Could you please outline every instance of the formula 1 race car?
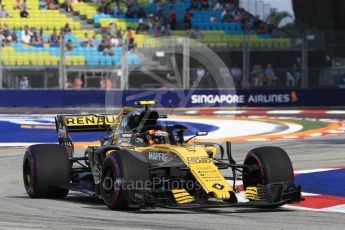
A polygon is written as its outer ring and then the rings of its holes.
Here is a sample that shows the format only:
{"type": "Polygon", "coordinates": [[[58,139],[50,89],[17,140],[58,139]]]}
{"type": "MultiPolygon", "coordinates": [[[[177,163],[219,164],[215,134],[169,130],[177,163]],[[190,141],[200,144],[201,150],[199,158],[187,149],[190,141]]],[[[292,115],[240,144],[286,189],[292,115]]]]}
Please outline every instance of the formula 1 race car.
{"type": "Polygon", "coordinates": [[[126,107],[117,115],[59,115],[55,118],[59,144],[40,144],[30,146],[25,152],[23,164],[23,175],[25,190],[31,198],[62,198],[67,196],[69,190],[81,192],[101,198],[110,209],[136,209],[152,207],[179,208],[246,207],[275,208],[288,203],[295,203],[301,201],[301,188],[294,185],[294,178],[292,164],[285,151],[277,147],[261,147],[250,150],[245,159],[243,164],[237,164],[231,154],[231,144],[227,141],[225,152],[222,145],[215,143],[204,143],[192,141],[195,137],[207,135],[206,131],[199,131],[186,140],[185,133],[187,129],[183,124],[164,124],[165,115],[159,115],[158,112],[149,108],[153,101],[141,101],[136,103],[142,108],[137,109],[126,107]],[[99,132],[104,131],[108,134],[100,140],[101,146],[88,146],[83,156],[77,157],[74,153],[74,145],[69,134],[73,132],[99,132]],[[237,180],[242,180],[246,198],[239,202],[236,196],[237,180]],[[230,169],[232,176],[226,177],[222,175],[219,170],[230,169]],[[233,181],[230,186],[227,180],[233,181]]]}

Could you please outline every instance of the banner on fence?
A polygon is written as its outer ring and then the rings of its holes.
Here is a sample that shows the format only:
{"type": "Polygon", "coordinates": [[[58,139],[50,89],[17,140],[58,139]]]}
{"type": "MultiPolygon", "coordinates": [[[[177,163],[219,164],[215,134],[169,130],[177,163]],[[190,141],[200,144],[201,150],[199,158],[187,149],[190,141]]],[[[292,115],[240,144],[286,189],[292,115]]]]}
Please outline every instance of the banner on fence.
{"type": "Polygon", "coordinates": [[[135,101],[142,100],[154,100],[158,102],[158,106],[163,107],[232,107],[236,106],[243,107],[274,107],[307,106],[345,106],[345,89],[297,89],[267,90],[263,89],[243,90],[185,90],[171,89],[169,90],[129,90],[125,91],[113,90],[109,91],[93,90],[0,90],[0,107],[42,107],[53,108],[76,107],[112,107],[133,106],[135,101]]]}

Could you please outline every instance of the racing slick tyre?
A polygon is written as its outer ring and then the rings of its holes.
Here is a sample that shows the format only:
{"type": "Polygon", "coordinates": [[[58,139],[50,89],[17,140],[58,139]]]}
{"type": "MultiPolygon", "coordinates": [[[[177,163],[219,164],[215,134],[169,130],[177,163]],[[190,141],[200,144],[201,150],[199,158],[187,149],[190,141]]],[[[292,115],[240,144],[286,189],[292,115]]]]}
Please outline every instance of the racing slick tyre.
{"type": "Polygon", "coordinates": [[[254,165],[254,170],[249,168],[244,168],[243,173],[243,183],[245,189],[249,186],[255,186],[259,184],[265,185],[276,182],[287,182],[294,183],[294,177],[292,164],[290,159],[286,152],[282,149],[278,147],[266,146],[268,147],[261,147],[250,150],[247,155],[244,161],[244,165],[254,165]]]}
{"type": "Polygon", "coordinates": [[[69,159],[64,147],[58,144],[39,144],[30,146],[25,152],[23,162],[23,179],[26,192],[32,198],[62,198],[66,197],[69,191],[70,177],[69,171],[70,167],[69,159]]]}
{"type": "Polygon", "coordinates": [[[135,157],[131,152],[124,150],[117,150],[108,155],[102,164],[101,191],[101,195],[104,202],[109,208],[114,210],[133,209],[138,209],[143,207],[145,201],[144,199],[145,195],[144,193],[146,182],[150,180],[149,168],[147,163],[141,154],[137,154],[135,157]]]}

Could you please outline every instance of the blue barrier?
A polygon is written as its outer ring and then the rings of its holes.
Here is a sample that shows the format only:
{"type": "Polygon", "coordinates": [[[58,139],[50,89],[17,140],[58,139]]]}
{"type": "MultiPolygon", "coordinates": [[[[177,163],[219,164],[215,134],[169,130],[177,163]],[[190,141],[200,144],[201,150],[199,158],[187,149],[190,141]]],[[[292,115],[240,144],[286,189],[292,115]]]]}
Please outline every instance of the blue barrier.
{"type": "Polygon", "coordinates": [[[142,100],[155,100],[159,102],[161,107],[227,107],[231,106],[260,107],[277,107],[300,106],[345,106],[345,89],[309,89],[305,90],[301,89],[291,90],[292,89],[272,90],[257,89],[249,90],[192,90],[163,89],[159,90],[130,90],[124,91],[112,90],[108,91],[96,90],[0,90],[0,107],[42,107],[53,108],[76,107],[103,107],[107,106],[120,107],[125,105],[129,106],[133,106],[135,101],[142,100]]]}

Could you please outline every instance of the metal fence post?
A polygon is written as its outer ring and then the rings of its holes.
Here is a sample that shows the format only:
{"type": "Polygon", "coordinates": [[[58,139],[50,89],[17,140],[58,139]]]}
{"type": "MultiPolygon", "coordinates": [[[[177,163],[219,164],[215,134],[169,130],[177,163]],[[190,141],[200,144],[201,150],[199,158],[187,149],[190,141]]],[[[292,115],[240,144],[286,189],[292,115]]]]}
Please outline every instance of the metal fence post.
{"type": "Polygon", "coordinates": [[[308,86],[308,52],[309,46],[308,42],[307,35],[305,35],[303,36],[302,51],[301,69],[301,87],[303,88],[307,88],[308,86]]]}
{"type": "Polygon", "coordinates": [[[60,35],[60,39],[59,43],[60,49],[60,54],[59,71],[59,88],[61,89],[65,89],[66,82],[65,69],[65,60],[64,55],[65,57],[64,42],[64,35],[61,31],[60,35]]]}
{"type": "Polygon", "coordinates": [[[247,87],[248,84],[246,83],[249,83],[249,72],[250,64],[249,49],[248,38],[248,34],[244,35],[244,38],[242,46],[243,46],[242,63],[243,80],[244,84],[245,82],[244,87],[247,87]]]}
{"type": "Polygon", "coordinates": [[[127,90],[129,86],[129,80],[128,63],[128,46],[129,44],[127,39],[125,39],[123,43],[122,56],[121,65],[122,63],[121,70],[122,68],[122,73],[120,77],[121,79],[120,83],[121,87],[121,90],[127,90]]]}
{"type": "Polygon", "coordinates": [[[189,89],[190,87],[190,42],[189,38],[184,38],[183,41],[183,69],[182,73],[183,81],[183,88],[185,89],[189,89]]]}

